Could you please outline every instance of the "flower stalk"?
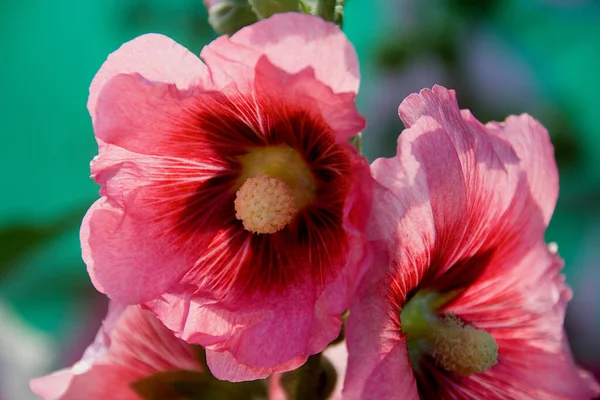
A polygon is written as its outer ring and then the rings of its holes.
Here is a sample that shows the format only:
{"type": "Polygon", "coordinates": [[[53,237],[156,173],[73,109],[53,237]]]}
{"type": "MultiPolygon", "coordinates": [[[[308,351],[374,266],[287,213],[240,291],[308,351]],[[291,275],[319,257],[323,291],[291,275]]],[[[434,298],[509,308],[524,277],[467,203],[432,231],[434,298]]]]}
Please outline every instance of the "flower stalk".
{"type": "Polygon", "coordinates": [[[316,15],[321,17],[327,21],[334,21],[335,17],[336,0],[318,0],[316,8],[316,15]]]}
{"type": "Polygon", "coordinates": [[[321,353],[310,356],[305,364],[296,370],[284,374],[281,379],[282,386],[289,400],[324,400],[329,398],[335,386],[337,379],[335,368],[321,353]]]}
{"type": "Polygon", "coordinates": [[[264,19],[269,17],[276,13],[288,12],[291,11],[298,11],[300,7],[299,0],[247,0],[254,12],[260,19],[264,19]]]}

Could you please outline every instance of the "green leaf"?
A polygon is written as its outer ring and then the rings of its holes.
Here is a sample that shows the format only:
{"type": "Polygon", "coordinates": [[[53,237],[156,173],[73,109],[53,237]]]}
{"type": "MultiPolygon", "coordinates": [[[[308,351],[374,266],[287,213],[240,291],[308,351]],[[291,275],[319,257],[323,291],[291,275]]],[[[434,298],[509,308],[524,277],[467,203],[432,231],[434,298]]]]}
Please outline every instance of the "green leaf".
{"type": "Polygon", "coordinates": [[[175,370],[160,372],[132,383],[131,386],[135,393],[145,400],[217,400],[228,399],[251,400],[267,399],[267,391],[264,381],[255,381],[234,383],[225,381],[219,381],[208,373],[199,371],[175,370]]]}

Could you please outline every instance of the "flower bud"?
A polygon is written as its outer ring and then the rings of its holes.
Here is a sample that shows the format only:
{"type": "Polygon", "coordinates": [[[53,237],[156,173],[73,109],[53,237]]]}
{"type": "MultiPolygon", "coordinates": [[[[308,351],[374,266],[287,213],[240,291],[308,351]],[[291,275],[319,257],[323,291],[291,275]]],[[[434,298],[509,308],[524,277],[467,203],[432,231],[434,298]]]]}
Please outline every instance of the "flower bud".
{"type": "Polygon", "coordinates": [[[293,11],[300,11],[300,4],[299,0],[248,0],[252,8],[255,13],[259,18],[263,19],[267,18],[276,13],[286,12],[293,11]]]}
{"type": "Polygon", "coordinates": [[[258,19],[251,6],[247,0],[203,0],[208,12],[208,22],[217,33],[230,35],[234,33],[238,30],[257,21],[258,19]]]}

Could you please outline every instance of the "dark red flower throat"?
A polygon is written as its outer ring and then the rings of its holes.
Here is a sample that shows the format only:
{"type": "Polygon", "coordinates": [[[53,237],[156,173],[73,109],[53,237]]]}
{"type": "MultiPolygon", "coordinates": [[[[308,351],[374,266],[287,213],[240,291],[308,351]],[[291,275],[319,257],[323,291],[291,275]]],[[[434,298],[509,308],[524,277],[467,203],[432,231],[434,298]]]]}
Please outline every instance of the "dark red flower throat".
{"type": "MultiPolygon", "coordinates": [[[[164,143],[168,155],[186,159],[198,167],[199,174],[193,179],[188,171],[174,171],[171,178],[157,186],[156,198],[170,200],[157,203],[156,218],[172,218],[178,234],[175,246],[187,255],[191,265],[182,282],[202,282],[200,289],[224,296],[280,290],[293,281],[318,280],[325,286],[345,264],[348,240],[343,225],[344,204],[353,182],[353,171],[351,167],[352,147],[345,143],[336,143],[333,131],[314,106],[287,103],[271,96],[227,95],[217,92],[209,92],[182,99],[176,114],[168,115],[168,120],[175,121],[169,128],[169,142],[164,143]],[[287,177],[293,169],[306,171],[304,179],[310,181],[312,193],[306,194],[290,222],[274,233],[251,233],[237,217],[234,205],[236,194],[246,179],[255,176],[262,169],[262,174],[276,178],[287,177]],[[287,158],[280,156],[282,152],[293,155],[287,158]]],[[[295,197],[302,196],[302,190],[290,187],[295,197]]]]}

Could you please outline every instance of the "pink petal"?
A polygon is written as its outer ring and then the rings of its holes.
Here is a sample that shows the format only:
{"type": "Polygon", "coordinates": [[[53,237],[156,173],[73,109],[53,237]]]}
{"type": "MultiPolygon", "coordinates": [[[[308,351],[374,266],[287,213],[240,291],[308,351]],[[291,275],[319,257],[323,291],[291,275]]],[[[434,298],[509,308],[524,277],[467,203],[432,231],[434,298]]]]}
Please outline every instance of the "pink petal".
{"type": "Polygon", "coordinates": [[[305,283],[297,282],[296,286],[287,288],[285,292],[258,295],[251,298],[244,298],[228,303],[223,300],[216,302],[196,297],[189,300],[184,293],[166,296],[147,304],[169,328],[179,332],[180,336],[188,342],[200,344],[206,347],[208,366],[217,378],[233,381],[253,380],[263,378],[275,372],[295,369],[304,363],[309,356],[323,350],[339,333],[342,320],[338,309],[330,310],[324,299],[316,300],[315,288],[305,283]]]}
{"type": "MultiPolygon", "coordinates": [[[[375,231],[381,231],[393,247],[396,240],[407,242],[401,250],[409,253],[405,257],[436,257],[431,263],[427,258],[414,266],[423,269],[432,264],[435,269],[427,277],[434,282],[443,274],[446,287],[454,286],[459,276],[464,279],[463,273],[471,274],[472,280],[480,270],[461,263],[477,254],[481,255],[498,246],[509,247],[507,241],[525,252],[543,232],[546,226],[539,204],[532,195],[526,170],[511,144],[495,130],[491,132],[466,112],[460,113],[453,91],[437,86],[431,90],[425,89],[409,96],[400,104],[399,113],[408,128],[398,138],[398,157],[388,160],[376,160],[372,167],[374,176],[391,194],[381,194],[373,207],[382,211],[375,214],[375,231]],[[407,223],[393,226],[402,219],[407,223]],[[416,235],[414,228],[421,226],[416,235]]],[[[535,141],[548,144],[547,137],[537,133],[535,141]]]]}
{"type": "MultiPolygon", "coordinates": [[[[558,195],[558,172],[554,156],[554,150],[547,131],[540,123],[527,114],[523,114],[519,116],[510,116],[502,123],[491,122],[485,126],[489,132],[500,137],[508,140],[520,159],[520,167],[527,175],[528,186],[535,201],[541,209],[545,223],[548,224],[553,213],[558,195]]],[[[475,120],[470,114],[464,114],[466,120],[475,120]]]]}
{"type": "Polygon", "coordinates": [[[124,306],[115,303],[111,303],[108,314],[103,324],[94,341],[86,350],[81,360],[70,368],[61,370],[49,375],[39,378],[33,379],[30,384],[32,391],[46,400],[52,400],[56,399],[65,400],[71,400],[76,399],[71,388],[77,381],[82,380],[87,381],[90,374],[95,375],[96,371],[95,364],[106,362],[108,357],[108,350],[110,346],[110,334],[113,329],[125,310],[124,306]]]}
{"type": "MultiPolygon", "coordinates": [[[[102,143],[115,145],[135,153],[165,157],[190,158],[190,146],[198,147],[201,142],[200,133],[192,124],[194,116],[192,110],[196,109],[195,102],[202,103],[203,99],[180,92],[173,84],[160,84],[149,81],[139,74],[122,74],[115,77],[105,85],[97,101],[96,110],[97,119],[94,123],[95,136],[100,143],[99,156],[103,154],[102,143]]],[[[195,158],[202,158],[201,153],[195,158]]]]}
{"type": "Polygon", "coordinates": [[[101,194],[106,197],[97,201],[84,218],[81,230],[83,257],[91,277],[97,289],[122,302],[133,304],[154,298],[161,294],[197,260],[196,246],[202,247],[205,242],[190,239],[183,226],[187,221],[182,215],[200,185],[216,174],[224,171],[224,167],[206,153],[197,132],[186,131],[176,124],[180,115],[188,115],[180,103],[176,89],[169,85],[152,85],[135,75],[119,75],[106,85],[97,105],[98,119],[94,126],[100,146],[99,156],[92,162],[92,171],[97,183],[102,185],[101,194]],[[193,242],[195,246],[175,246],[183,241],[193,242]],[[200,149],[190,156],[190,149],[200,149]]]}
{"type": "Polygon", "coordinates": [[[370,270],[373,264],[373,246],[367,239],[366,229],[372,215],[373,195],[373,182],[365,159],[357,156],[353,161],[353,170],[356,175],[354,186],[347,197],[344,209],[344,228],[348,234],[349,250],[345,268],[340,272],[335,280],[325,288],[319,300],[327,305],[330,314],[340,314],[347,310],[353,298],[359,284],[364,275],[370,270]]]}
{"type": "Polygon", "coordinates": [[[160,224],[148,225],[153,231],[144,230],[141,234],[138,228],[140,224],[120,208],[113,205],[105,198],[100,198],[88,211],[83,221],[80,234],[82,250],[82,256],[94,285],[100,292],[110,294],[111,299],[129,304],[133,304],[154,298],[167,289],[185,270],[187,263],[181,261],[181,254],[166,251],[170,246],[157,247],[157,243],[168,242],[169,238],[158,236],[160,224]],[[130,282],[137,282],[133,286],[130,282]]]}
{"type": "Polygon", "coordinates": [[[52,374],[39,378],[32,379],[30,382],[30,387],[32,391],[43,399],[58,399],[67,391],[74,377],[69,369],[57,371],[52,374]]]}
{"type": "Polygon", "coordinates": [[[577,399],[589,399],[600,394],[600,386],[580,371],[573,361],[563,329],[563,324],[566,306],[572,295],[571,290],[564,284],[564,278],[560,273],[563,263],[556,255],[550,252],[542,240],[520,261],[499,260],[491,265],[477,282],[471,286],[454,302],[446,309],[469,321],[473,321],[476,326],[489,332],[499,344],[499,365],[483,374],[477,374],[460,382],[461,390],[477,392],[482,391],[492,397],[490,392],[483,390],[487,387],[503,388],[503,382],[510,382],[514,391],[524,398],[530,393],[537,393],[536,398],[577,399]]]}
{"type": "MultiPolygon", "coordinates": [[[[212,79],[212,85],[218,90],[231,90],[234,86],[237,91],[244,92],[251,90],[253,86],[254,74],[254,70],[261,53],[255,49],[241,44],[235,43],[226,36],[221,36],[202,48],[200,56],[206,63],[212,79]]],[[[264,23],[262,21],[258,21],[255,25],[264,23]]]]}
{"type": "Polygon", "coordinates": [[[278,98],[283,101],[289,99],[291,104],[304,104],[312,108],[316,108],[326,121],[334,130],[339,140],[345,140],[363,130],[366,122],[358,112],[354,103],[356,91],[337,91],[327,81],[320,78],[314,65],[305,65],[301,68],[287,69],[275,63],[268,54],[260,53],[260,49],[253,49],[237,43],[225,37],[220,37],[204,48],[201,54],[211,71],[211,75],[217,87],[225,87],[224,91],[255,92],[258,98],[262,98],[261,94],[267,94],[273,98],[278,98]],[[235,90],[230,87],[234,83],[235,90]],[[282,86],[287,89],[282,91],[282,86]]]}
{"type": "Polygon", "coordinates": [[[347,38],[335,24],[326,22],[320,18],[300,13],[281,13],[244,28],[234,34],[228,41],[224,38],[220,38],[203,49],[201,56],[209,66],[212,72],[229,70],[229,76],[235,80],[235,72],[224,65],[231,60],[240,67],[244,64],[251,67],[256,64],[259,55],[266,55],[269,61],[289,74],[295,74],[308,67],[314,69],[316,78],[330,87],[334,93],[350,92],[354,93],[358,92],[359,81],[358,60],[354,48],[347,38]]]}
{"type": "Polygon", "coordinates": [[[419,400],[416,383],[408,357],[406,342],[400,334],[400,328],[392,323],[391,313],[396,312],[388,300],[387,273],[385,252],[378,252],[374,266],[364,278],[358,291],[351,305],[345,333],[349,356],[342,398],[350,400],[356,399],[391,400],[396,398],[419,400]]]}
{"type": "Polygon", "coordinates": [[[109,307],[109,312],[93,344],[88,348],[80,361],[70,368],[31,381],[31,389],[45,400],[103,400],[108,398],[118,400],[137,400],[138,396],[131,390],[130,383],[157,372],[176,369],[193,370],[201,369],[190,346],[175,337],[149,311],[144,311],[138,306],[125,306],[112,302],[109,307]]]}
{"type": "Polygon", "coordinates": [[[257,62],[255,74],[255,89],[259,98],[264,95],[277,98],[281,101],[287,100],[292,104],[304,105],[310,108],[316,108],[336,134],[338,141],[344,141],[355,135],[365,127],[365,119],[359,114],[354,101],[355,93],[344,93],[336,94],[327,86],[315,78],[315,70],[307,68],[293,74],[287,72],[272,64],[267,57],[261,56],[257,62]],[[286,90],[282,91],[283,86],[286,90]]]}
{"type": "Polygon", "coordinates": [[[249,366],[241,363],[229,351],[218,352],[207,350],[206,355],[206,359],[212,374],[219,379],[235,382],[266,378],[279,371],[291,371],[301,366],[306,361],[306,357],[297,357],[277,366],[277,368],[269,367],[263,367],[249,366]]]}
{"type": "Polygon", "coordinates": [[[90,370],[83,374],[74,376],[72,372],[66,370],[58,372],[56,376],[50,375],[45,377],[32,380],[31,385],[31,390],[45,400],[103,400],[107,399],[122,400],[139,400],[139,396],[132,391],[129,385],[134,381],[142,377],[130,370],[117,365],[113,366],[101,365],[95,365],[90,370]],[[56,378],[61,375],[70,378],[67,386],[61,387],[61,390],[55,391],[51,390],[51,386],[56,378]]]}
{"type": "Polygon", "coordinates": [[[90,88],[90,95],[88,101],[88,107],[92,120],[96,121],[96,106],[98,98],[106,83],[119,74],[139,73],[147,80],[156,82],[173,83],[181,90],[189,88],[192,84],[201,84],[208,76],[208,71],[199,58],[185,48],[166,36],[155,34],[147,34],[138,37],[124,44],[109,56],[93,79],[90,88]]]}

